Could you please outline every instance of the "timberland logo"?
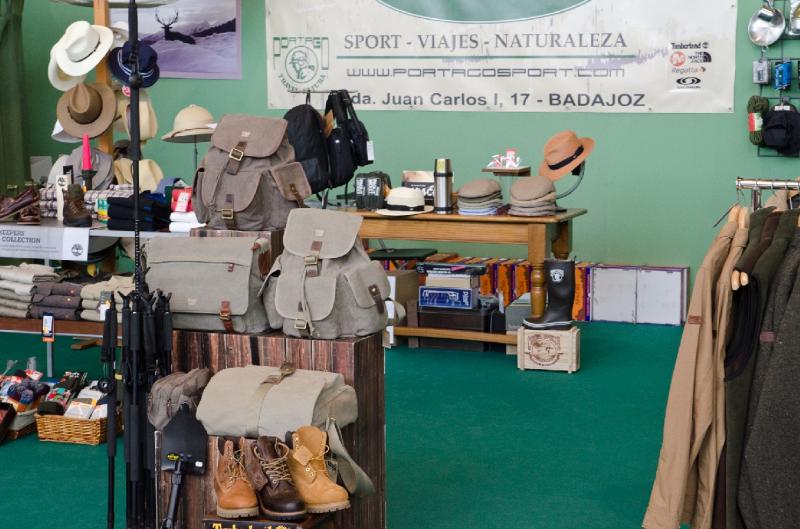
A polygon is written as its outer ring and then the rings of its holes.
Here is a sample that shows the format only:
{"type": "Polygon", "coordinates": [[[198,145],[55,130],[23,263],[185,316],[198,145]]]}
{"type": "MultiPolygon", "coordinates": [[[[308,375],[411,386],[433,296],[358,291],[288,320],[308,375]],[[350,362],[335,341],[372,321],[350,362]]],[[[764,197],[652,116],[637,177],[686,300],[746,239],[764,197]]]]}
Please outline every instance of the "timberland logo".
{"type": "Polygon", "coordinates": [[[551,335],[543,334],[531,334],[527,336],[526,353],[530,361],[540,366],[551,366],[558,362],[563,354],[561,350],[561,346],[559,338],[551,335]]]}
{"type": "Polygon", "coordinates": [[[555,269],[550,271],[550,278],[552,282],[556,283],[560,283],[564,280],[564,274],[563,270],[555,269]]]}
{"type": "Polygon", "coordinates": [[[423,18],[461,23],[503,22],[522,20],[551,16],[577,7],[587,3],[592,0],[552,0],[542,1],[520,0],[508,0],[502,3],[502,7],[498,7],[497,2],[455,2],[451,0],[377,0],[383,5],[409,15],[423,18]]]}
{"type": "Polygon", "coordinates": [[[278,72],[278,77],[287,90],[312,90],[318,88],[328,76],[329,64],[329,37],[273,37],[272,50],[272,65],[278,72]]]}
{"type": "Polygon", "coordinates": [[[72,253],[74,257],[78,257],[82,255],[84,250],[82,245],[78,243],[75,243],[71,248],[71,253],[72,253]]]}

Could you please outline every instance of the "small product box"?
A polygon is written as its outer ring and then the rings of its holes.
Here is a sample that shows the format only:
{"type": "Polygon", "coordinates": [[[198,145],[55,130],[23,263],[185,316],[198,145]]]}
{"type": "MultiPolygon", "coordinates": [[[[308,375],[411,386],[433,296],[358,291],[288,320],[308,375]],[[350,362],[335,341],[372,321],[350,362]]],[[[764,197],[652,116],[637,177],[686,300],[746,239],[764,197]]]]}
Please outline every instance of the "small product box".
{"type": "Polygon", "coordinates": [[[573,327],[569,330],[563,331],[550,331],[532,330],[522,327],[517,330],[517,365],[520,370],[538,370],[561,371],[572,373],[580,370],[580,331],[577,327],[573,327]]]}

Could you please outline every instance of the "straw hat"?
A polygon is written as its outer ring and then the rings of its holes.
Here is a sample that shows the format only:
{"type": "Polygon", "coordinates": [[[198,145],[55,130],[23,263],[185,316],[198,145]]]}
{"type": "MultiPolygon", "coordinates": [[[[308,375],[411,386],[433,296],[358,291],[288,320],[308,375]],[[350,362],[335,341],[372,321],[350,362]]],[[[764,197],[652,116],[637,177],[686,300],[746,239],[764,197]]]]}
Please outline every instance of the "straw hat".
{"type": "Polygon", "coordinates": [[[54,46],[51,51],[55,58],[58,66],[66,75],[75,77],[85,75],[97,66],[111,48],[114,38],[112,30],[102,25],[92,25],[85,21],[78,21],[71,24],[66,30],[64,34],[54,46]]]}
{"type": "Polygon", "coordinates": [[[100,135],[111,126],[116,111],[115,96],[110,87],[100,83],[94,83],[90,85],[80,83],[62,95],[57,104],[57,118],[66,133],[79,139],[86,133],[91,139],[100,135]]]}
{"type": "Polygon", "coordinates": [[[547,141],[544,148],[544,160],[540,166],[538,174],[549,178],[554,181],[569,173],[584,161],[594,149],[595,141],[590,138],[578,138],[575,132],[568,130],[556,134],[547,141]]]}
{"type": "Polygon", "coordinates": [[[433,210],[433,206],[425,205],[425,199],[424,195],[420,189],[404,187],[399,187],[391,189],[386,198],[386,208],[377,210],[376,213],[385,216],[405,216],[416,215],[422,213],[429,213],[433,210]]]}
{"type": "MultiPolygon", "coordinates": [[[[160,181],[163,179],[163,172],[156,162],[151,159],[145,159],[139,161],[139,176],[140,190],[152,192],[156,190],[160,181]]],[[[132,166],[133,162],[127,158],[121,158],[114,161],[113,165],[115,177],[118,184],[133,184],[132,166]]]]}
{"type": "Polygon", "coordinates": [[[65,73],[58,65],[56,60],[54,51],[57,45],[50,50],[50,59],[48,65],[48,79],[53,87],[63,92],[72,88],[79,83],[83,82],[87,75],[71,76],[65,73]]]}
{"type": "MultiPolygon", "coordinates": [[[[140,95],[140,140],[143,141],[154,138],[157,134],[158,124],[157,117],[149,95],[146,90],[141,89],[139,93],[140,95]]],[[[116,118],[115,130],[126,133],[130,138],[130,99],[121,91],[116,91],[116,118]]]]}
{"type": "Polygon", "coordinates": [[[213,115],[206,109],[197,105],[191,104],[178,112],[174,119],[173,130],[161,137],[163,141],[178,143],[188,143],[209,141],[214,131],[215,127],[213,115]]]}

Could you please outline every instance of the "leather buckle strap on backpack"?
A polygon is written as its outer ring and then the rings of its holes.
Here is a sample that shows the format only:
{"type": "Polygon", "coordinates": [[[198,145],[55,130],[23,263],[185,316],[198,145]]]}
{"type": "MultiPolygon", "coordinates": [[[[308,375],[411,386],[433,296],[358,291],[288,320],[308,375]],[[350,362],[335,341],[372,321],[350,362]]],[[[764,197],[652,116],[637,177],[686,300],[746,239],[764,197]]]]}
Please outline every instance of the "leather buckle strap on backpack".
{"type": "Polygon", "coordinates": [[[244,159],[247,142],[245,141],[240,141],[236,146],[229,151],[229,159],[225,169],[228,174],[237,174],[239,170],[241,162],[244,159]]]}
{"type": "Polygon", "coordinates": [[[234,332],[232,321],[231,312],[231,306],[230,301],[224,300],[221,303],[221,307],[218,314],[220,319],[221,320],[226,331],[230,333],[234,332]]]}
{"type": "Polygon", "coordinates": [[[303,197],[300,194],[295,184],[291,183],[293,184],[290,184],[290,190],[298,204],[298,206],[302,208],[306,207],[303,197]]]}
{"type": "Polygon", "coordinates": [[[225,225],[228,230],[236,230],[236,223],[234,219],[234,196],[231,194],[226,194],[225,205],[226,207],[221,209],[220,213],[225,225]]]}
{"type": "Polygon", "coordinates": [[[375,303],[376,308],[379,314],[383,314],[385,310],[385,304],[379,289],[377,285],[373,284],[368,287],[369,292],[375,303]]]}

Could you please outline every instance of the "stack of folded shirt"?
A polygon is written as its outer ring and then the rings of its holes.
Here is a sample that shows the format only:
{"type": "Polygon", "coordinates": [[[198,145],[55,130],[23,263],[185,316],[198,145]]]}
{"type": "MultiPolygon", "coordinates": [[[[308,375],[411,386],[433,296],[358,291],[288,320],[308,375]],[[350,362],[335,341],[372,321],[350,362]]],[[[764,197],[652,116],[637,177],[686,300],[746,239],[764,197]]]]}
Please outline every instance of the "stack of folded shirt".
{"type": "Polygon", "coordinates": [[[0,266],[0,316],[8,317],[25,318],[29,315],[31,302],[36,289],[37,285],[45,282],[58,280],[58,276],[51,267],[42,265],[24,263],[18,266],[0,266]]]}
{"type": "Polygon", "coordinates": [[[80,293],[83,286],[75,283],[65,283],[48,282],[38,284],[33,297],[33,305],[31,308],[31,317],[38,319],[42,318],[45,313],[52,314],[55,319],[60,320],[78,320],[78,312],[81,307],[81,300],[80,293]]]}
{"type": "Polygon", "coordinates": [[[502,193],[499,183],[490,179],[478,179],[463,185],[458,192],[458,212],[462,215],[473,215],[478,216],[495,215],[498,209],[503,206],[502,193]]]}
{"type": "MultiPolygon", "coordinates": [[[[97,201],[102,198],[107,199],[114,197],[125,198],[132,196],[133,192],[132,185],[128,184],[122,185],[113,185],[108,189],[100,191],[96,190],[87,191],[84,195],[84,201],[88,210],[91,211],[93,218],[97,218],[97,201]]],[[[50,217],[55,218],[57,215],[56,185],[52,184],[40,189],[40,207],[43,217],[50,217]]]]}
{"type": "Polygon", "coordinates": [[[182,213],[180,212],[172,212],[170,215],[169,231],[177,233],[188,233],[191,229],[204,227],[205,223],[199,223],[194,211],[182,213]]]}
{"type": "MultiPolygon", "coordinates": [[[[142,193],[139,198],[139,227],[141,231],[160,231],[168,228],[170,221],[170,206],[163,199],[163,195],[156,195],[149,193],[142,193]]],[[[133,197],[124,198],[110,197],[108,201],[108,214],[109,218],[107,226],[109,230],[134,230],[134,216],[133,197]]]]}
{"type": "Polygon", "coordinates": [[[520,216],[543,216],[552,215],[559,209],[555,203],[556,197],[555,188],[553,182],[545,176],[532,176],[518,179],[511,188],[511,194],[509,214],[520,216]]]}
{"type": "Polygon", "coordinates": [[[115,302],[118,310],[117,313],[118,322],[121,321],[121,312],[120,307],[123,300],[122,295],[127,295],[134,290],[133,278],[128,276],[112,276],[109,280],[101,282],[90,284],[83,287],[80,294],[82,299],[80,317],[85,320],[100,322],[104,321],[100,311],[100,300],[104,292],[114,292],[115,302]]]}

